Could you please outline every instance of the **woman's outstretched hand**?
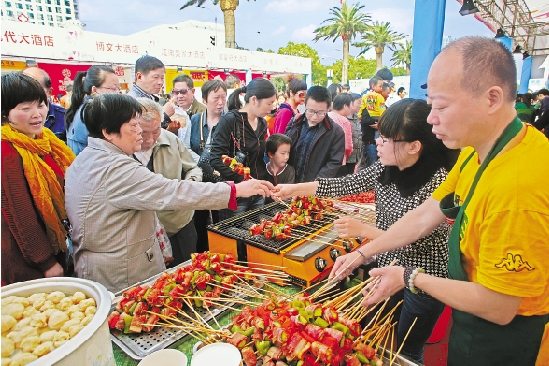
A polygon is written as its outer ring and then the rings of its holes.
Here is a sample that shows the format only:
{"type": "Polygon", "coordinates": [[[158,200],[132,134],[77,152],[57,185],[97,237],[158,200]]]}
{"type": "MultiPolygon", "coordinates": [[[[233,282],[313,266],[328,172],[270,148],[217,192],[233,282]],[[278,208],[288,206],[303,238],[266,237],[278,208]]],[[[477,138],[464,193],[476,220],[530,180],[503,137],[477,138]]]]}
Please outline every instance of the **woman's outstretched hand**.
{"type": "Polygon", "coordinates": [[[236,197],[248,197],[256,195],[260,195],[264,197],[268,197],[271,196],[271,191],[275,188],[270,182],[261,180],[252,179],[245,181],[241,182],[235,185],[236,187],[236,197]]]}

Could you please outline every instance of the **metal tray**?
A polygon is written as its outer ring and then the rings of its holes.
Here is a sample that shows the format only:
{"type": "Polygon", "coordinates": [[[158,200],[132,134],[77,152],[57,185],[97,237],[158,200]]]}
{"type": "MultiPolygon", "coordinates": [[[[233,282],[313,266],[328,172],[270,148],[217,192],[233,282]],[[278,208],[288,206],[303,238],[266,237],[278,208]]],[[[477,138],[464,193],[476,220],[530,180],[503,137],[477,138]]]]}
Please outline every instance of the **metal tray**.
{"type": "MultiPolygon", "coordinates": [[[[139,360],[154,352],[165,348],[188,335],[185,331],[167,327],[155,327],[150,333],[130,334],[125,334],[121,331],[116,329],[110,329],[111,341],[121,348],[126,354],[134,359],[139,360]]],[[[208,321],[229,309],[211,306],[209,312],[204,309],[194,309],[199,313],[201,317],[208,321]]],[[[129,288],[139,285],[152,285],[160,275],[160,273],[146,280],[137,283],[129,288]]],[[[111,305],[111,312],[115,310],[116,304],[126,289],[116,293],[111,305]]],[[[171,273],[179,268],[191,265],[191,259],[174,268],[168,269],[168,272],[171,273]]],[[[188,308],[184,307],[182,311],[187,311],[189,315],[194,316],[188,308]]],[[[228,303],[227,306],[233,306],[235,303],[228,303]]]]}

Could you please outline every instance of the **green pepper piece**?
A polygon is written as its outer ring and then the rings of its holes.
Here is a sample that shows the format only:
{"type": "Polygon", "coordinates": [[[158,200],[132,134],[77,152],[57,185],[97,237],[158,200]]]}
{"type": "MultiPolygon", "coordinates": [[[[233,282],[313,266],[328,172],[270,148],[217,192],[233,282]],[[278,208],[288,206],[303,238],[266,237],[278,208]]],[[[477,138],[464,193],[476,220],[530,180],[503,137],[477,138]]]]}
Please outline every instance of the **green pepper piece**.
{"type": "Polygon", "coordinates": [[[217,273],[214,277],[214,278],[217,283],[221,283],[222,281],[222,276],[218,274],[217,273]]]}
{"type": "Polygon", "coordinates": [[[220,260],[222,262],[226,261],[225,260],[226,254],[222,253],[219,254],[220,260]]]}
{"type": "Polygon", "coordinates": [[[196,298],[192,300],[194,300],[195,307],[199,307],[199,308],[203,307],[203,301],[199,299],[196,298]]]}
{"type": "Polygon", "coordinates": [[[125,334],[129,334],[130,332],[130,328],[133,318],[134,317],[130,315],[126,315],[125,317],[124,315],[124,328],[123,333],[125,334]]]}
{"type": "Polygon", "coordinates": [[[238,325],[233,325],[231,329],[232,334],[233,333],[242,332],[241,326],[240,328],[238,325]]]}
{"type": "Polygon", "coordinates": [[[359,360],[362,364],[370,364],[370,360],[360,352],[356,352],[355,354],[359,360]]]}
{"type": "Polygon", "coordinates": [[[310,314],[305,310],[300,310],[299,312],[300,316],[302,316],[308,323],[310,316],[310,314]]]}
{"type": "Polygon", "coordinates": [[[264,356],[266,355],[271,346],[271,342],[268,340],[266,340],[260,341],[259,340],[255,342],[256,348],[259,353],[264,356]]]}
{"type": "Polygon", "coordinates": [[[376,366],[376,360],[372,359],[371,361],[370,359],[370,366],[376,366]]]}
{"type": "Polygon", "coordinates": [[[191,280],[191,284],[194,288],[195,287],[195,283],[197,276],[198,278],[199,272],[200,271],[193,271],[193,275],[191,280]]]}
{"type": "Polygon", "coordinates": [[[275,327],[281,327],[281,324],[279,322],[275,321],[272,323],[275,327]]]}
{"type": "Polygon", "coordinates": [[[177,284],[173,283],[166,285],[163,290],[164,294],[164,296],[168,296],[170,291],[177,287],[177,284]]]}
{"type": "Polygon", "coordinates": [[[303,366],[305,362],[303,360],[299,360],[296,365],[297,366],[303,366]]]}
{"type": "Polygon", "coordinates": [[[152,288],[149,288],[146,292],[144,296],[143,297],[144,300],[147,300],[152,290],[152,288]]]}
{"type": "Polygon", "coordinates": [[[342,331],[345,335],[349,334],[349,328],[346,326],[340,323],[336,322],[335,321],[332,325],[332,329],[333,328],[337,330],[342,331]]]}
{"type": "Polygon", "coordinates": [[[129,310],[128,312],[130,315],[134,315],[133,314],[136,308],[137,304],[137,302],[135,302],[129,310]]]}
{"type": "Polygon", "coordinates": [[[303,302],[304,301],[297,300],[293,300],[291,303],[292,307],[298,309],[303,309],[305,306],[303,302]]]}
{"type": "Polygon", "coordinates": [[[319,307],[315,309],[313,314],[315,318],[316,317],[321,317],[322,315],[322,309],[323,308],[319,307]]]}
{"type": "Polygon", "coordinates": [[[247,337],[251,336],[254,332],[255,331],[255,327],[249,327],[248,329],[244,330],[240,329],[239,331],[236,331],[241,334],[246,336],[247,337]]]}
{"type": "Polygon", "coordinates": [[[211,292],[213,289],[211,285],[207,285],[205,291],[207,292],[211,292]]]}
{"type": "Polygon", "coordinates": [[[329,325],[330,324],[323,319],[319,317],[315,319],[314,324],[323,328],[327,328],[329,325]]]}

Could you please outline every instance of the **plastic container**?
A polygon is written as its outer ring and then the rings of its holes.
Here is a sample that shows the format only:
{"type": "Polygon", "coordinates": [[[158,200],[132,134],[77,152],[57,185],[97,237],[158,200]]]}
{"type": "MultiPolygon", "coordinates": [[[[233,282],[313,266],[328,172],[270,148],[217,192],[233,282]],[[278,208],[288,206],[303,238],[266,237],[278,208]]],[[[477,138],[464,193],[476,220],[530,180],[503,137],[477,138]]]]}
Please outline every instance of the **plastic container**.
{"type": "Polygon", "coordinates": [[[50,293],[56,291],[63,291],[67,296],[79,291],[89,297],[93,297],[96,302],[97,311],[89,324],[82,329],[75,337],[46,355],[29,364],[33,366],[44,365],[72,366],[79,365],[102,366],[115,366],[115,363],[109,331],[106,319],[110,311],[111,299],[107,289],[102,285],[96,282],[77,278],[58,277],[56,278],[47,278],[12,284],[2,288],[2,298],[9,296],[29,296],[36,293],[50,293]]]}
{"type": "Polygon", "coordinates": [[[242,357],[240,351],[234,346],[230,344],[221,342],[207,345],[197,350],[191,359],[191,366],[210,366],[214,365],[233,366],[242,366],[242,357]]]}
{"type": "Polygon", "coordinates": [[[165,349],[153,353],[147,356],[139,362],[138,366],[187,366],[187,359],[186,355],[179,351],[174,349],[165,349]]]}

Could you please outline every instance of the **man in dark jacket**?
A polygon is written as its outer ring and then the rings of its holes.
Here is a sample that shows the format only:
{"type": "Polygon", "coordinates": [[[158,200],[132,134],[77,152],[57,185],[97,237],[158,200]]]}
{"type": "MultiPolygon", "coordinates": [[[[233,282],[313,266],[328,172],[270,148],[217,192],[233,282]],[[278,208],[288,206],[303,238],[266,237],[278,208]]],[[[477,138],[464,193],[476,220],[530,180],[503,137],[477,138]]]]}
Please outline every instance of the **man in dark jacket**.
{"type": "Polygon", "coordinates": [[[331,103],[331,95],[325,87],[313,86],[307,92],[305,100],[305,113],[291,120],[287,126],[285,134],[292,139],[292,146],[288,163],[295,168],[296,176],[296,183],[313,181],[317,178],[328,178],[335,177],[342,164],[345,148],[345,134],[342,128],[327,116],[331,103]]]}

